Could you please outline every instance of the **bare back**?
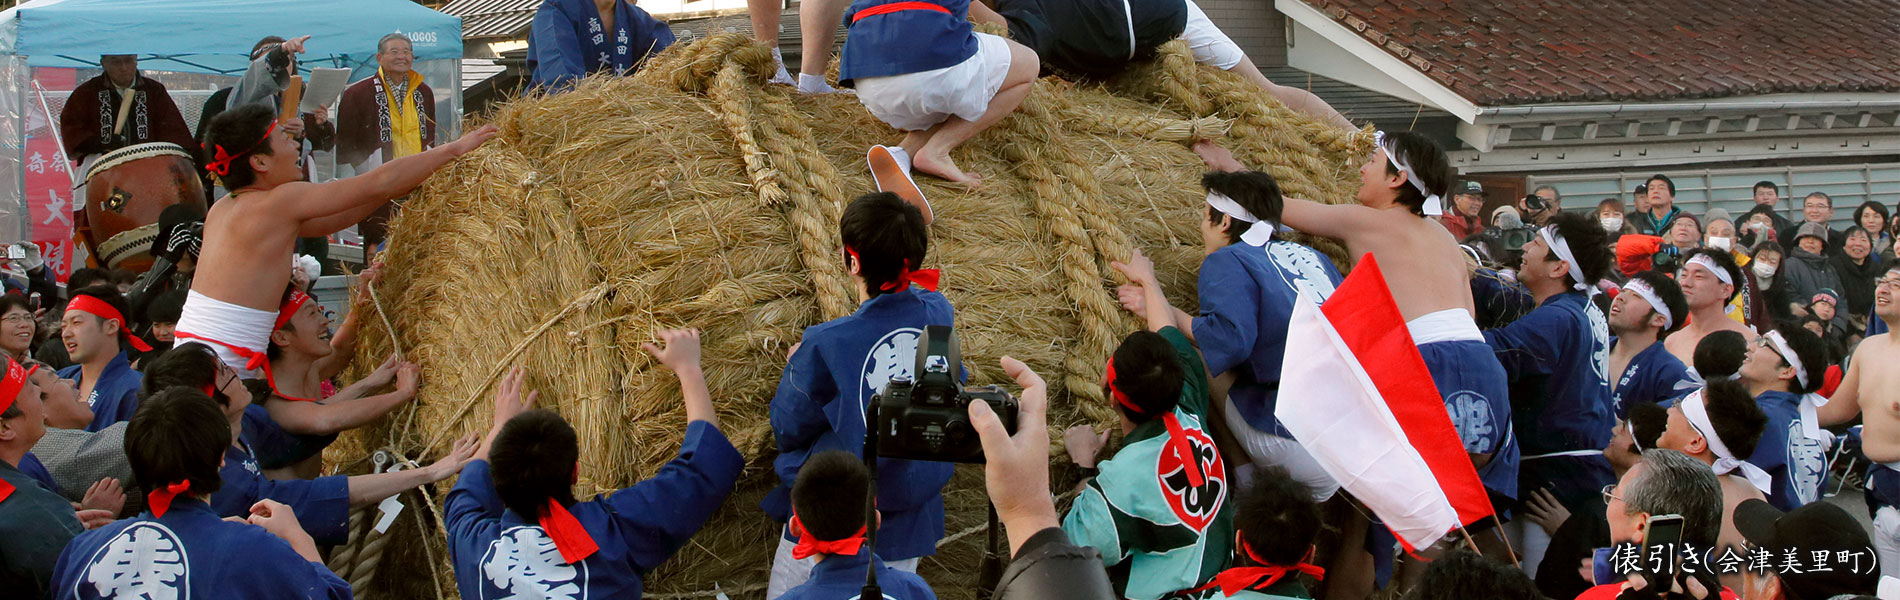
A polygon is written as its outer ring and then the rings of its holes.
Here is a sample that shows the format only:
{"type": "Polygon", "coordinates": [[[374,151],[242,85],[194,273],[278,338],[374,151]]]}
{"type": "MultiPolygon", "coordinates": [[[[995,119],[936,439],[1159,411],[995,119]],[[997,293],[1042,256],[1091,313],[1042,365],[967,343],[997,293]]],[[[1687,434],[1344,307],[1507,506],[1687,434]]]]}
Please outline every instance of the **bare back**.
{"type": "Polygon", "coordinates": [[[1900,400],[1900,355],[1900,343],[1896,343],[1895,334],[1891,332],[1867,338],[1861,342],[1853,356],[1851,366],[1858,380],[1855,390],[1864,420],[1863,437],[1863,451],[1870,460],[1882,463],[1900,461],[1900,410],[1896,410],[1896,402],[1900,400]]]}
{"type": "Polygon", "coordinates": [[[275,313],[290,279],[290,259],[301,223],[287,211],[275,206],[278,189],[235,193],[214,204],[206,217],[203,246],[191,290],[217,300],[275,313]]]}
{"type": "Polygon", "coordinates": [[[1476,317],[1464,255],[1449,232],[1436,222],[1413,214],[1403,208],[1366,211],[1364,220],[1344,237],[1349,253],[1355,258],[1369,252],[1376,257],[1387,284],[1404,318],[1409,321],[1431,313],[1452,309],[1461,309],[1476,317]]]}

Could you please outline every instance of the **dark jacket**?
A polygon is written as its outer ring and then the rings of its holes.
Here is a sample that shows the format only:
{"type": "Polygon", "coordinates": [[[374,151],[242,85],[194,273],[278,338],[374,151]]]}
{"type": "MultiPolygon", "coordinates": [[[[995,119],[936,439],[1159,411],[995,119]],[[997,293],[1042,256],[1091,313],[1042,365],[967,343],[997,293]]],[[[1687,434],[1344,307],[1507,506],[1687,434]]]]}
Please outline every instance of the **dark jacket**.
{"type": "Polygon", "coordinates": [[[1117,597],[1098,552],[1092,548],[1073,545],[1060,527],[1050,527],[1035,534],[1023,544],[1004,572],[993,597],[999,600],[1096,600],[1117,597]]]}
{"type": "Polygon", "coordinates": [[[1874,280],[1884,273],[1885,263],[1880,257],[1871,254],[1860,264],[1856,264],[1844,254],[1836,254],[1831,257],[1831,262],[1840,286],[1836,289],[1841,295],[1845,305],[1841,309],[1842,313],[1854,315],[1867,315],[1872,306],[1874,291],[1874,280]]]}
{"type": "Polygon", "coordinates": [[[1809,253],[1796,247],[1790,249],[1781,267],[1785,271],[1782,280],[1787,286],[1786,292],[1791,302],[1805,306],[1820,289],[1831,289],[1839,291],[1841,287],[1841,282],[1828,256],[1809,253]]]}

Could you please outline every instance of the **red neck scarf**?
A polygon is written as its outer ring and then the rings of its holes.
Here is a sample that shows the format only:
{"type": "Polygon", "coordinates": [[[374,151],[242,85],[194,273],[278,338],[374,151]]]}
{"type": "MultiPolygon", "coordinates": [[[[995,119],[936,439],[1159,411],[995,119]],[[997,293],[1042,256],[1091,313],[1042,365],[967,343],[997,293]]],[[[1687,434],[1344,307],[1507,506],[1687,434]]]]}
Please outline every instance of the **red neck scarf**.
{"type": "Polygon", "coordinates": [[[555,499],[550,498],[546,508],[538,523],[547,533],[560,553],[564,564],[572,564],[580,561],[597,552],[599,546],[577,519],[555,499]]]}
{"type": "Polygon", "coordinates": [[[804,529],[798,518],[795,514],[788,524],[792,534],[799,539],[791,553],[796,561],[818,554],[848,556],[855,556],[861,551],[866,542],[868,528],[862,527],[851,536],[837,540],[819,540],[804,529]]]}
{"type": "MultiPolygon", "coordinates": [[[[1205,484],[1205,476],[1201,468],[1183,427],[1174,413],[1171,411],[1158,417],[1167,430],[1168,438],[1164,450],[1174,453],[1183,464],[1191,486],[1199,487],[1205,484]]],[[[1117,377],[1112,357],[1104,368],[1107,385],[1114,400],[1132,415],[1148,417],[1142,408],[1134,402],[1116,386],[1117,377]]]]}
{"type": "Polygon", "coordinates": [[[119,311],[106,302],[95,297],[81,294],[73,296],[66,307],[68,311],[77,310],[97,317],[104,320],[117,320],[120,324],[120,337],[128,341],[133,348],[141,352],[152,352],[152,347],[130,333],[128,322],[119,311]]]}
{"type": "MultiPolygon", "coordinates": [[[[913,283],[929,291],[937,291],[940,285],[940,271],[936,269],[919,270],[913,271],[906,260],[896,279],[881,286],[880,290],[891,292],[900,292],[906,289],[913,283]]],[[[862,261],[855,250],[847,246],[845,250],[854,261],[861,265],[862,261]]]]}
{"type": "MultiPolygon", "coordinates": [[[[0,378],[0,412],[4,412],[10,408],[26,384],[31,373],[37,369],[37,364],[33,369],[25,368],[11,358],[7,356],[4,378],[0,378]]],[[[15,491],[15,487],[0,479],[0,501],[4,501],[15,491]]]]}
{"type": "Polygon", "coordinates": [[[190,489],[190,483],[187,479],[169,484],[159,489],[154,489],[147,494],[148,504],[155,518],[161,518],[169,509],[175,497],[186,492],[190,489]]]}
{"type": "MultiPolygon", "coordinates": [[[[1271,587],[1290,574],[1301,573],[1313,576],[1317,580],[1324,580],[1324,569],[1306,562],[1312,555],[1313,551],[1309,548],[1307,555],[1300,563],[1290,566],[1259,566],[1230,568],[1216,575],[1214,581],[1203,588],[1217,586],[1225,596],[1233,596],[1242,591],[1249,590],[1260,591],[1271,587]]],[[[1260,559],[1237,533],[1237,545],[1245,555],[1257,565],[1268,565],[1266,561],[1260,559]]]]}
{"type": "Polygon", "coordinates": [[[261,145],[268,141],[278,124],[274,118],[263,136],[250,146],[234,154],[228,152],[223,146],[214,144],[214,159],[205,165],[208,172],[219,176],[226,176],[230,174],[231,163],[235,160],[243,157],[251,153],[261,145]]]}

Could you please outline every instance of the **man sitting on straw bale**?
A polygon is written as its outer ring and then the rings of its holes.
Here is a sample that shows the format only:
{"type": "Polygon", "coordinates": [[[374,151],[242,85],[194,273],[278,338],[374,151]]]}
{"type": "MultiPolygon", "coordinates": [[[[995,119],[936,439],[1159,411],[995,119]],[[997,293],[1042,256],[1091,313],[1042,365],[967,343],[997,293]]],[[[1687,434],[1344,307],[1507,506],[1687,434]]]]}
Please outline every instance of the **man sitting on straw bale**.
{"type": "Polygon", "coordinates": [[[934,600],[936,596],[926,582],[916,574],[891,568],[877,557],[865,540],[875,523],[867,523],[866,515],[872,493],[869,470],[857,456],[840,450],[830,450],[812,457],[800,470],[793,489],[794,514],[791,529],[800,539],[794,550],[794,558],[815,557],[818,561],[809,580],[780,596],[777,600],[840,600],[857,596],[865,585],[867,568],[877,568],[877,582],[884,597],[896,600],[934,600]]]}
{"type": "Polygon", "coordinates": [[[357,316],[364,311],[352,311],[332,338],[329,322],[320,305],[302,290],[288,289],[271,335],[264,380],[270,393],[250,411],[262,411],[254,441],[261,466],[267,470],[290,468],[298,478],[312,479],[321,468],[321,453],[340,432],[362,426],[414,398],[420,375],[419,367],[393,356],[362,380],[326,395],[323,384],[343,370],[355,352],[357,316]],[[395,389],[383,394],[371,394],[373,390],[393,384],[395,389]]]}
{"type": "MultiPolygon", "coordinates": [[[[1507,433],[1511,420],[1507,378],[1502,366],[1475,323],[1473,298],[1463,252],[1447,230],[1429,218],[1443,213],[1442,197],[1451,182],[1451,170],[1445,152],[1430,139],[1415,133],[1377,134],[1375,150],[1358,171],[1362,179],[1354,203],[1332,205],[1288,197],[1283,213],[1285,224],[1303,232],[1342,240],[1351,256],[1374,256],[1440,393],[1465,443],[1488,491],[1497,496],[1516,498],[1518,442],[1507,433]]],[[[1215,170],[1239,171],[1245,168],[1226,150],[1205,139],[1193,146],[1215,170]]],[[[1335,573],[1335,584],[1361,585],[1377,579],[1349,571],[1335,573]]],[[[1374,544],[1380,552],[1375,558],[1375,570],[1387,573],[1392,551],[1391,544],[1374,544]]],[[[1369,529],[1381,537],[1390,535],[1384,528],[1371,529],[1366,521],[1356,519],[1347,536],[1369,529]]],[[[1356,569],[1364,569],[1363,555],[1353,559],[1356,569]]]]}
{"type": "Polygon", "coordinates": [[[1145,292],[1147,329],[1127,335],[1107,363],[1103,391],[1120,417],[1124,445],[1112,459],[1095,463],[1105,437],[1069,435],[1068,453],[1084,471],[1098,473],[1085,481],[1061,528],[1077,543],[1099,550],[1122,599],[1153,600],[1202,587],[1229,566],[1235,543],[1230,478],[1210,432],[1208,379],[1198,351],[1174,323],[1174,317],[1146,258],[1137,253],[1126,263],[1112,264],[1145,292]]]}
{"type": "Polygon", "coordinates": [[[841,54],[840,84],[857,88],[859,101],[877,118],[906,133],[895,152],[898,164],[956,183],[976,184],[981,177],[960,170],[951,159],[950,151],[1015,110],[1030,90],[1041,66],[1034,51],[1018,43],[990,34],[974,32],[968,17],[969,0],[855,0],[848,9],[849,35],[841,54]]]}
{"type": "Polygon", "coordinates": [[[318,184],[304,182],[297,166],[297,146],[278,125],[275,111],[266,105],[250,104],[230,109],[213,120],[205,143],[207,168],[232,193],[209,210],[198,268],[174,335],[177,339],[199,341],[213,346],[222,360],[247,377],[254,377],[267,360],[266,348],[284,289],[290,282],[289,256],[297,236],[326,236],[363,219],[389,200],[406,194],[441,167],[480,146],[498,132],[494,125],[483,126],[455,141],[415,155],[396,159],[365,175],[318,184]]]}
{"type": "Polygon", "coordinates": [[[744,466],[744,459],[720,430],[701,367],[698,330],[662,330],[658,334],[665,347],[645,343],[644,348],[679,377],[688,424],[679,454],[652,478],[589,501],[576,501],[571,490],[578,476],[579,445],[575,431],[558,413],[531,409],[538,394],[523,389],[526,373],[518,367],[497,385],[493,426],[446,501],[446,528],[458,588],[463,598],[641,598],[644,575],[658,567],[693,537],[730,494],[744,466]]]}
{"type": "Polygon", "coordinates": [[[1113,77],[1135,61],[1153,58],[1158,47],[1177,38],[1184,39],[1198,63],[1238,73],[1292,109],[1347,130],[1356,130],[1350,121],[1309,91],[1275,84],[1267,78],[1237,44],[1216,26],[1194,0],[984,0],[970,4],[970,11],[976,22],[1007,26],[1011,38],[1029,46],[1046,66],[1068,74],[1099,78],[1113,77]]]}
{"type": "Polygon", "coordinates": [[[56,564],[53,599],[125,598],[351,598],[351,586],[324,566],[315,541],[303,530],[293,507],[268,499],[247,503],[237,514],[215,511],[213,497],[227,482],[220,479],[220,460],[227,458],[229,430],[217,407],[197,388],[170,388],[147,399],[126,429],[126,444],[132,467],[141,481],[151,482],[147,512],[77,536],[66,548],[56,564]]]}
{"type": "MultiPolygon", "coordinates": [[[[1327,299],[1342,278],[1329,260],[1311,248],[1288,240],[1274,239],[1284,202],[1278,184],[1270,174],[1255,172],[1213,172],[1203,177],[1208,207],[1201,229],[1206,257],[1201,264],[1198,283],[1200,313],[1197,317],[1170,307],[1174,325],[1199,346],[1210,373],[1231,375],[1233,380],[1222,406],[1227,427],[1256,467],[1283,467],[1320,501],[1332,496],[1339,486],[1288,433],[1273,416],[1285,343],[1285,330],[1295,302],[1302,297],[1318,305],[1327,299]]],[[[1123,306],[1138,315],[1146,315],[1144,286],[1128,284],[1117,290],[1123,306]]]]}
{"type": "Polygon", "coordinates": [[[631,0],[550,0],[540,5],[533,18],[527,58],[532,87],[559,92],[569,88],[579,79],[595,73],[630,74],[639,68],[648,57],[669,47],[677,39],[667,24],[656,19],[631,0]]]}
{"type": "MultiPolygon", "coordinates": [[[[208,393],[220,405],[228,421],[229,437],[221,473],[222,485],[209,500],[213,509],[223,516],[244,516],[257,501],[268,498],[292,506],[302,517],[303,526],[320,545],[339,545],[347,542],[349,509],[374,504],[405,490],[440,481],[458,473],[478,446],[473,436],[460,440],[449,454],[429,466],[382,473],[353,476],[334,475],[313,480],[275,480],[264,477],[252,447],[253,433],[247,425],[246,411],[262,384],[240,380],[234,370],[222,363],[211,348],[193,342],[177,346],[149,366],[144,390],[148,398],[175,386],[208,393]]],[[[148,489],[156,489],[164,480],[140,479],[148,489]]]]}
{"type": "MultiPolygon", "coordinates": [[[[831,449],[861,454],[866,430],[865,403],[895,378],[913,376],[915,354],[924,326],[953,326],[953,307],[937,290],[938,272],[920,269],[930,243],[921,211],[890,193],[873,193],[858,198],[845,208],[839,225],[843,246],[842,256],[862,303],[857,313],[808,328],[790,357],[770,407],[770,418],[779,454],[773,464],[781,482],[760,504],[768,516],[787,523],[792,513],[792,486],[802,465],[811,456],[831,449]]],[[[920,557],[934,554],[937,540],[943,536],[945,512],[942,490],[954,471],[951,463],[878,459],[878,507],[883,517],[875,551],[896,569],[915,573],[920,557]]],[[[793,558],[797,539],[787,527],[775,553],[767,597],[774,598],[808,579],[816,560],[793,558]]]]}

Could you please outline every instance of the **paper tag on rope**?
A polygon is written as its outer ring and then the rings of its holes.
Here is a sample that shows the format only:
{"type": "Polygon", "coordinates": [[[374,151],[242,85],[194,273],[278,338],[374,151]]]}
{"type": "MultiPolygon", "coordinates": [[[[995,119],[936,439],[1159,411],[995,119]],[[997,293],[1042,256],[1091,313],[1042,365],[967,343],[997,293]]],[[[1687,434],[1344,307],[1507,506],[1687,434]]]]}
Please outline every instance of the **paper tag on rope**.
{"type": "Polygon", "coordinates": [[[724,593],[719,584],[715,583],[714,588],[715,595],[714,596],[716,600],[730,600],[730,598],[724,593]]]}
{"type": "Polygon", "coordinates": [[[405,505],[400,500],[400,495],[393,495],[383,500],[378,506],[380,516],[373,529],[379,534],[384,534],[404,509],[405,505]]]}

